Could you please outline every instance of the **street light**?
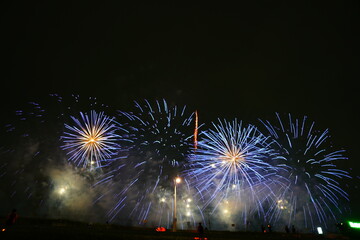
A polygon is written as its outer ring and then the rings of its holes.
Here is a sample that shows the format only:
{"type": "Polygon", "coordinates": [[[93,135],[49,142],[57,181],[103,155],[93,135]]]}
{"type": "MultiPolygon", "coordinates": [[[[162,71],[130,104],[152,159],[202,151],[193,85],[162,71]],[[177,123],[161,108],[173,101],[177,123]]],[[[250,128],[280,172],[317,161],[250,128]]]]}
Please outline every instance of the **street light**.
{"type": "Polygon", "coordinates": [[[180,177],[176,177],[174,180],[174,206],[173,221],[173,232],[176,232],[177,229],[176,228],[177,221],[176,212],[176,205],[177,207],[176,200],[176,190],[177,184],[181,182],[181,178],[180,177]]]}

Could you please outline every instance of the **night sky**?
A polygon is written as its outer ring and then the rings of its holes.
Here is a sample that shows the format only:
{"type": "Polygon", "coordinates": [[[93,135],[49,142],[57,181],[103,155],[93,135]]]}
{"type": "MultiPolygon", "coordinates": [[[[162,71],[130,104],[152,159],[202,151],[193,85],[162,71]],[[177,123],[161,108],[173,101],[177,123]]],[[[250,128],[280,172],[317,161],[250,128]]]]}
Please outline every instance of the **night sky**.
{"type": "MultiPolygon", "coordinates": [[[[112,4],[104,2],[85,5],[75,2],[68,4],[52,1],[23,2],[9,1],[1,6],[1,104],[6,118],[7,110],[15,109],[31,99],[41,98],[49,93],[70,94],[75,93],[84,96],[95,96],[101,101],[119,109],[132,106],[134,100],[151,99],[165,99],[173,104],[186,105],[191,109],[198,110],[201,121],[206,123],[221,118],[255,121],[259,118],[274,118],[276,112],[293,114],[299,116],[307,115],[321,129],[329,128],[335,145],[346,150],[349,157],[348,166],[353,168],[355,177],[359,175],[359,129],[358,87],[360,56],[359,46],[360,40],[359,20],[360,16],[360,5],[358,1],[313,1],[297,3],[285,1],[254,1],[236,4],[199,4],[187,5],[180,2],[165,5],[120,3],[112,4]]],[[[360,201],[353,193],[352,202],[360,201]]]]}

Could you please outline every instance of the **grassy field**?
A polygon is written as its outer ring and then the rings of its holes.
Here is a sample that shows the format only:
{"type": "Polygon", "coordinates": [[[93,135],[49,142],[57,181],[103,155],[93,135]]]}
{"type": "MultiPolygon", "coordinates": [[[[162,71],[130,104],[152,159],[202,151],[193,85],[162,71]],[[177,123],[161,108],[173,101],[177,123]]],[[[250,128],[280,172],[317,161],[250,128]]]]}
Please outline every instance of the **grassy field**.
{"type": "MultiPolygon", "coordinates": [[[[64,220],[34,219],[30,218],[22,218],[17,221],[15,225],[10,228],[0,232],[0,239],[46,239],[50,240],[55,239],[60,239],[64,240],[71,239],[75,239],[79,240],[84,239],[88,240],[97,239],[115,239],[120,240],[125,239],[164,240],[168,239],[175,240],[195,240],[198,236],[196,232],[188,231],[178,231],[174,233],[170,231],[162,232],[156,232],[155,229],[145,228],[138,228],[124,227],[116,225],[104,224],[90,224],[79,222],[64,220]]],[[[208,240],[232,239],[251,240],[281,240],[302,239],[306,240],[329,239],[335,240],[339,239],[360,239],[360,235],[355,236],[335,234],[322,235],[310,234],[299,234],[271,233],[265,234],[258,232],[238,232],[216,231],[208,231],[205,236],[208,240]]]]}

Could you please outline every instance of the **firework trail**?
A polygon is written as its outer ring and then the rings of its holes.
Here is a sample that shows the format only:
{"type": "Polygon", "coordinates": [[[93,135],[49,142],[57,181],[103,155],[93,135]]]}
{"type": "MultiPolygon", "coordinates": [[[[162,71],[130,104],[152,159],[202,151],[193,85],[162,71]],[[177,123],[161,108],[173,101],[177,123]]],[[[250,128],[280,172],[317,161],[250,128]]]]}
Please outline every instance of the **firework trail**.
{"type": "Polygon", "coordinates": [[[122,160],[115,161],[110,167],[109,174],[104,176],[104,180],[101,181],[102,184],[111,179],[111,184],[116,184],[111,187],[118,190],[114,197],[118,199],[108,214],[110,221],[121,220],[118,213],[122,211],[121,216],[127,216],[136,224],[140,224],[146,221],[158,221],[158,224],[170,224],[172,217],[172,206],[169,200],[173,190],[172,179],[179,175],[186,160],[187,156],[193,149],[193,113],[188,114],[185,107],[169,106],[165,100],[161,101],[157,101],[153,104],[146,100],[141,103],[135,102],[135,111],[131,112],[119,111],[118,119],[122,126],[128,133],[122,136],[128,142],[124,146],[127,150],[127,156],[122,160]],[[157,205],[164,214],[158,214],[157,205]],[[167,203],[167,207],[163,206],[167,203]]]}
{"type": "Polygon", "coordinates": [[[194,147],[195,151],[197,149],[198,139],[198,113],[199,112],[195,111],[195,122],[194,137],[194,147]]]}
{"type": "Polygon", "coordinates": [[[348,200],[348,195],[341,184],[342,180],[350,177],[347,172],[338,168],[336,162],[348,159],[343,155],[345,150],[333,150],[328,129],[322,131],[316,130],[314,122],[309,121],[305,115],[302,119],[293,118],[289,113],[287,120],[282,120],[279,114],[276,113],[277,124],[272,124],[268,121],[260,120],[274,140],[274,148],[278,152],[279,156],[276,164],[281,168],[277,175],[277,185],[276,198],[272,207],[270,219],[275,222],[281,222],[285,225],[295,224],[300,228],[313,230],[317,226],[329,227],[328,223],[332,221],[336,223],[337,216],[343,214],[342,200],[348,200]]]}
{"type": "Polygon", "coordinates": [[[232,207],[232,214],[239,210],[239,215],[245,221],[250,217],[246,215],[251,212],[263,212],[262,206],[263,202],[267,201],[271,192],[269,178],[276,173],[276,169],[270,163],[272,156],[272,152],[268,138],[259,132],[253,125],[243,126],[242,122],[235,120],[231,122],[224,120],[217,123],[212,122],[213,128],[201,133],[201,139],[198,144],[197,154],[190,158],[189,168],[185,172],[191,183],[197,190],[203,202],[203,208],[211,207],[213,213],[216,210],[228,213],[232,207]]]}
{"type": "Polygon", "coordinates": [[[68,151],[68,155],[70,155],[69,160],[74,162],[78,166],[86,167],[96,165],[95,167],[98,168],[102,166],[101,162],[111,158],[119,152],[120,147],[119,143],[120,137],[117,132],[120,128],[118,124],[114,120],[114,119],[107,116],[102,112],[98,113],[95,111],[91,111],[89,116],[88,114],[80,112],[81,119],[71,117],[75,125],[72,126],[65,124],[67,130],[62,138],[64,143],[62,148],[68,151]]]}

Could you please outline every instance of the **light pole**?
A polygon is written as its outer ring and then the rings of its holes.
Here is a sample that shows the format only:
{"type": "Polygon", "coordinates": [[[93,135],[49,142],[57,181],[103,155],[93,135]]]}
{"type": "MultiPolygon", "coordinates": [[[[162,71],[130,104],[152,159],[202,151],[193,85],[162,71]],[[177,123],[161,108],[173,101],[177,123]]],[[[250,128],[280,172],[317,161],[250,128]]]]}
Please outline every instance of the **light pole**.
{"type": "Polygon", "coordinates": [[[177,205],[176,200],[176,190],[177,184],[181,182],[181,178],[180,177],[176,177],[174,180],[174,204],[173,221],[173,232],[176,232],[177,228],[176,230],[177,222],[176,209],[177,205]]]}

